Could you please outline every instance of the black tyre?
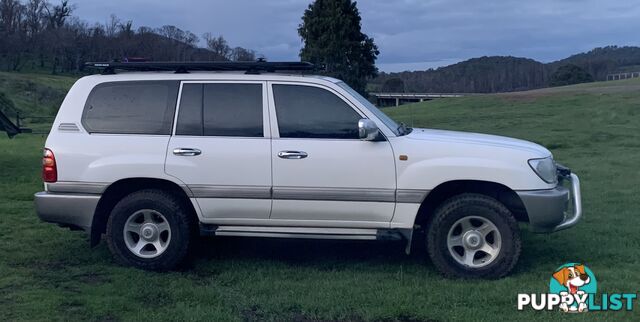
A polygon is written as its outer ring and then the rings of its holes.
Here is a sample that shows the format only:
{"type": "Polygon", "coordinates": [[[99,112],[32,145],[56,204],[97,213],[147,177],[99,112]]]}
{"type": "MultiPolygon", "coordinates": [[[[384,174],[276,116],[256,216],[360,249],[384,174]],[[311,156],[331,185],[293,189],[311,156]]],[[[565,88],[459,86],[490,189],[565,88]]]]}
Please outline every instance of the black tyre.
{"type": "Polygon", "coordinates": [[[427,230],[427,249],[434,265],[447,277],[476,278],[496,279],[507,275],[514,267],[518,260],[521,250],[521,243],[518,225],[512,214],[502,203],[488,196],[468,193],[455,196],[445,201],[437,208],[427,230]]]}
{"type": "Polygon", "coordinates": [[[147,270],[170,270],[179,265],[187,256],[194,240],[195,235],[194,228],[196,224],[194,219],[181,200],[162,190],[149,189],[138,191],[126,196],[116,204],[111,213],[108,221],[106,234],[110,251],[118,263],[147,270]]]}

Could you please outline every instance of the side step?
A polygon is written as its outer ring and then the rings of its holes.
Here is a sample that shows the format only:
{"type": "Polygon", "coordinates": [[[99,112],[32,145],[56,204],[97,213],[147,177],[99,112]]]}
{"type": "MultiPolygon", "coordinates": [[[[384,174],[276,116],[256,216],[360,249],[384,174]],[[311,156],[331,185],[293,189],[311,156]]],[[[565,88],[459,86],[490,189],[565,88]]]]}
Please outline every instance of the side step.
{"type": "Polygon", "coordinates": [[[221,226],[201,224],[200,229],[202,235],[217,236],[267,237],[282,238],[330,239],[363,240],[400,240],[406,237],[406,232],[396,229],[362,229],[340,228],[308,227],[278,227],[256,226],[221,226]]]}

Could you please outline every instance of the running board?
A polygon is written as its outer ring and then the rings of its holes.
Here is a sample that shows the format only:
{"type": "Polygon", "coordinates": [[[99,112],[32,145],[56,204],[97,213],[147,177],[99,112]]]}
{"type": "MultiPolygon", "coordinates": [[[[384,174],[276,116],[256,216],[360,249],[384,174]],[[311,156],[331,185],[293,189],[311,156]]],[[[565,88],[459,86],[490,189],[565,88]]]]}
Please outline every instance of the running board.
{"type": "Polygon", "coordinates": [[[200,229],[202,235],[217,236],[267,237],[282,238],[328,239],[365,240],[400,240],[405,238],[404,232],[397,229],[362,229],[340,228],[308,227],[284,227],[250,226],[221,226],[201,224],[200,229]]]}

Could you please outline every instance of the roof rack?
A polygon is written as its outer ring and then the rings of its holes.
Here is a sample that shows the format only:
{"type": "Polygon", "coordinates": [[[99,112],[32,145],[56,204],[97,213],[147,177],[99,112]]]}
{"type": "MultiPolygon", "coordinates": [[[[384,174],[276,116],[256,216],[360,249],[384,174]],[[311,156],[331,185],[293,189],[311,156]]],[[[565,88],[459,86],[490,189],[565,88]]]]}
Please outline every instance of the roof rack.
{"type": "Polygon", "coordinates": [[[317,70],[316,66],[308,62],[268,62],[260,58],[258,61],[252,62],[211,61],[177,62],[86,62],[84,67],[102,70],[102,74],[115,74],[116,70],[131,71],[173,71],[176,73],[188,73],[191,71],[244,71],[248,74],[258,74],[262,72],[291,71],[310,71],[317,70]]]}

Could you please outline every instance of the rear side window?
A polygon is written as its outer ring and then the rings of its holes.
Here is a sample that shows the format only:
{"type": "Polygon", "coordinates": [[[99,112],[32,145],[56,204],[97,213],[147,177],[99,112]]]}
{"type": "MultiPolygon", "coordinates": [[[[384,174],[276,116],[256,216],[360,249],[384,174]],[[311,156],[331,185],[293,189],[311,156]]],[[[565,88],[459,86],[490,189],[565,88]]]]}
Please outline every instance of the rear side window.
{"type": "Polygon", "coordinates": [[[99,84],[91,92],[85,105],[82,120],[83,126],[91,133],[136,134],[169,135],[171,131],[176,102],[179,82],[174,81],[142,81],[138,82],[116,82],[99,84]]]}
{"type": "Polygon", "coordinates": [[[202,105],[203,88],[203,84],[184,84],[182,89],[180,106],[176,128],[176,134],[178,135],[203,136],[203,122],[202,113],[203,103],[202,105]]]}
{"type": "Polygon", "coordinates": [[[183,84],[180,107],[176,128],[176,135],[243,137],[263,137],[263,107],[262,84],[183,84]]]}
{"type": "Polygon", "coordinates": [[[276,112],[280,136],[282,138],[315,138],[338,139],[358,139],[358,121],[362,118],[355,110],[339,97],[325,89],[310,86],[290,85],[273,85],[276,112]]]}

